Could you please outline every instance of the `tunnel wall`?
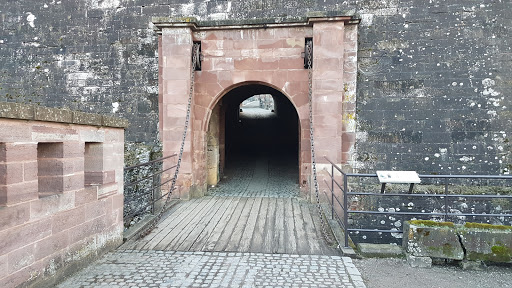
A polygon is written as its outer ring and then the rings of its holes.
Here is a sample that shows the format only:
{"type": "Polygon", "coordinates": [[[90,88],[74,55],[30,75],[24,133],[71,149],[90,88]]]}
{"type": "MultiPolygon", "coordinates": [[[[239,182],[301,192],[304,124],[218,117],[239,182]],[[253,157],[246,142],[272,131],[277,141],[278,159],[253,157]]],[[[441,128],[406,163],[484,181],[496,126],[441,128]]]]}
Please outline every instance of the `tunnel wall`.
{"type": "Polygon", "coordinates": [[[148,1],[131,0],[49,1],[22,0],[18,1],[3,1],[0,6],[0,100],[69,108],[88,112],[107,113],[127,117],[132,124],[126,132],[127,153],[133,161],[144,160],[161,149],[158,135],[158,70],[157,37],[152,28],[151,16],[193,17],[214,21],[270,18],[274,21],[284,21],[316,11],[340,11],[346,15],[355,15],[362,20],[359,26],[357,112],[349,116],[358,133],[354,156],[346,161],[362,172],[377,169],[408,169],[426,173],[474,173],[489,174],[506,173],[512,168],[510,157],[512,69],[511,48],[512,3],[508,1],[480,0],[446,0],[424,1],[417,0],[355,1],[313,0],[303,1],[281,0],[215,1],[154,0],[148,1]]]}

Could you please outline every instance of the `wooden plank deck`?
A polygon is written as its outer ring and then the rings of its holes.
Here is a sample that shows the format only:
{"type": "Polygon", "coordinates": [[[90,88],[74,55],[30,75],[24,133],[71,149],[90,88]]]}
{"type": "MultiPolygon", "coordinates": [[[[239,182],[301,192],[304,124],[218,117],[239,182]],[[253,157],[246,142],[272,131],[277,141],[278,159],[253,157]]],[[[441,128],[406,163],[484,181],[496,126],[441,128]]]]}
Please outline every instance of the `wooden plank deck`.
{"type": "Polygon", "coordinates": [[[280,198],[264,197],[230,197],[208,196],[199,199],[195,199],[178,204],[169,216],[165,219],[148,235],[142,239],[126,242],[122,248],[140,250],[201,251],[238,252],[272,253],[329,255],[339,255],[338,250],[328,246],[321,234],[318,213],[315,206],[297,197],[284,197],[280,198]]]}

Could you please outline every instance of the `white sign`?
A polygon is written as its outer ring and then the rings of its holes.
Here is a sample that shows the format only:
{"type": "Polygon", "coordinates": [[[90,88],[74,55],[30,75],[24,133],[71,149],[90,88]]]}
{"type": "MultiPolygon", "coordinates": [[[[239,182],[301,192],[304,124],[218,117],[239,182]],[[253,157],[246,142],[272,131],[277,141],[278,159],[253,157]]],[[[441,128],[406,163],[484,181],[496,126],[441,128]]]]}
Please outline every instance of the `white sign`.
{"type": "Polygon", "coordinates": [[[381,183],[388,183],[405,184],[420,183],[421,181],[418,175],[415,171],[377,171],[377,175],[380,182],[381,183]]]}

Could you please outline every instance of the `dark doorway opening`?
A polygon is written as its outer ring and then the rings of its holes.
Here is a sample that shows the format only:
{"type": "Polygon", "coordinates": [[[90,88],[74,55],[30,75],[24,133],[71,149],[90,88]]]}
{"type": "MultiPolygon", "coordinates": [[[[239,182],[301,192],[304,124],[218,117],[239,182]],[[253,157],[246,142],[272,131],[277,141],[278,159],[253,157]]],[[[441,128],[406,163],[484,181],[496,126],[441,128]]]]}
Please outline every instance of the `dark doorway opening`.
{"type": "Polygon", "coordinates": [[[223,118],[225,141],[225,156],[223,176],[219,184],[220,188],[225,184],[237,186],[239,191],[251,196],[262,195],[276,196],[295,195],[299,193],[299,119],[295,108],[285,95],[277,90],[267,86],[255,84],[251,84],[235,88],[226,94],[222,100],[221,118],[223,118]]]}
{"type": "Polygon", "coordinates": [[[298,139],[299,135],[298,118],[295,108],[287,98],[280,92],[272,88],[261,85],[247,85],[233,89],[223,97],[223,105],[225,105],[226,145],[226,168],[241,159],[250,159],[256,157],[267,157],[282,161],[291,162],[297,166],[298,164],[298,139]],[[273,107],[268,110],[267,107],[241,106],[240,104],[248,98],[262,95],[271,95],[274,103],[273,107]]]}

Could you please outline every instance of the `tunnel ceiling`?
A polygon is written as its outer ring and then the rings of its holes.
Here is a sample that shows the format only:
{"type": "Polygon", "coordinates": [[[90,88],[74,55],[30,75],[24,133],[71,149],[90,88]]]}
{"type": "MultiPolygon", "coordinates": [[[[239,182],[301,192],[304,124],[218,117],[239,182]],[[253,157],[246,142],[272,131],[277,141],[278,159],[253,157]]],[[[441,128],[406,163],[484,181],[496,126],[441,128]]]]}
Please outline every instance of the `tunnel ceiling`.
{"type": "Polygon", "coordinates": [[[255,95],[266,94],[271,94],[274,98],[274,102],[281,102],[284,100],[289,101],[285,95],[276,89],[271,87],[259,84],[250,84],[235,88],[228,92],[223,98],[223,103],[230,104],[238,105],[248,98],[255,95]]]}

